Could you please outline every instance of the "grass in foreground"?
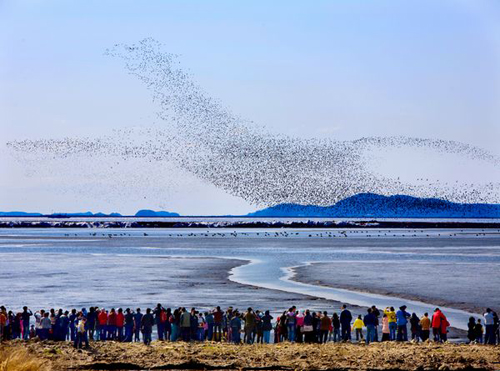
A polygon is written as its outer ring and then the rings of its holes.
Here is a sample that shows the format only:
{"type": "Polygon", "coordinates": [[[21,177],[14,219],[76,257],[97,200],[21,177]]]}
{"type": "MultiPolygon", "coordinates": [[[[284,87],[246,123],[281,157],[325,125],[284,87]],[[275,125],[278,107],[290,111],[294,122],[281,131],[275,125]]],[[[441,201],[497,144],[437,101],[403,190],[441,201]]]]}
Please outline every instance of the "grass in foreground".
{"type": "Polygon", "coordinates": [[[237,345],[213,343],[186,344],[182,343],[155,342],[149,347],[139,343],[117,343],[113,342],[93,343],[90,350],[76,350],[67,343],[39,342],[32,341],[23,344],[21,341],[0,345],[0,363],[11,362],[10,368],[0,368],[0,371],[7,370],[141,370],[275,370],[450,370],[500,370],[500,347],[494,346],[455,344],[376,343],[368,346],[355,344],[293,344],[285,343],[274,345],[237,345]]]}

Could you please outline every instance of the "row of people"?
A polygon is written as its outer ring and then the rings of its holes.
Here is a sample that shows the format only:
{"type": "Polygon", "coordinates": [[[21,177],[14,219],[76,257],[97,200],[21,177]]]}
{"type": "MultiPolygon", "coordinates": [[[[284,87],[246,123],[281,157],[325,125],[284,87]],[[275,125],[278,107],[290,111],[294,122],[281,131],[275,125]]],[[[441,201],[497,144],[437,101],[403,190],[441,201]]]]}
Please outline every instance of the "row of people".
{"type": "MultiPolygon", "coordinates": [[[[420,318],[415,313],[410,314],[404,305],[396,311],[392,306],[381,310],[373,306],[368,309],[365,315],[359,315],[355,319],[346,305],[342,306],[340,314],[305,310],[301,312],[295,307],[290,308],[274,319],[270,312],[248,309],[242,313],[230,307],[225,311],[218,307],[211,311],[200,312],[193,308],[189,311],[185,308],[178,308],[173,311],[159,304],[153,309],[147,308],[144,314],[139,307],[134,311],[129,308],[109,309],[93,307],[79,311],[41,310],[34,313],[26,307],[19,313],[7,312],[4,306],[0,307],[0,339],[6,340],[19,338],[26,339],[34,337],[58,341],[72,340],[77,347],[89,346],[89,340],[113,340],[126,342],[139,341],[149,344],[152,340],[154,328],[158,340],[185,341],[223,340],[236,343],[266,343],[288,341],[292,342],[323,343],[330,341],[351,341],[353,331],[357,341],[409,341],[408,326],[410,326],[411,340],[424,341],[432,337],[434,341],[446,341],[449,323],[443,312],[437,307],[431,317],[427,312],[420,318]],[[30,319],[34,315],[35,323],[31,324],[30,319]],[[379,327],[383,336],[379,337],[379,327]]],[[[480,319],[471,318],[468,324],[468,339],[472,342],[483,342],[483,332],[485,332],[484,343],[495,344],[499,341],[497,313],[488,308],[484,316],[484,329],[480,319]]]]}

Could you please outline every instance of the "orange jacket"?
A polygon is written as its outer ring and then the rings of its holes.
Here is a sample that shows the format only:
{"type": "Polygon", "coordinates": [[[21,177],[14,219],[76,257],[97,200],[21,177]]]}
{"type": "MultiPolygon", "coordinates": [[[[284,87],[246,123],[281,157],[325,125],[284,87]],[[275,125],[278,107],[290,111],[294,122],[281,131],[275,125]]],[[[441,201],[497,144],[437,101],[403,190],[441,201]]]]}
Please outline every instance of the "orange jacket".
{"type": "Polygon", "coordinates": [[[116,316],[116,326],[121,327],[125,326],[124,325],[124,317],[123,313],[117,313],[116,316]]]}

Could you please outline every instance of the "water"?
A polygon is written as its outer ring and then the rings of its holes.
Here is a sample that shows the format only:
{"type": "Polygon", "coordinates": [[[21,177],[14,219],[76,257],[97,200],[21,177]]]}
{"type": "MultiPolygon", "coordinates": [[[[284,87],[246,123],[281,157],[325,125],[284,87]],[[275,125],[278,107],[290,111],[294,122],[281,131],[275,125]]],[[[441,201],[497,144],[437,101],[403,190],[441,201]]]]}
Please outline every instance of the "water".
{"type": "MultiPolygon", "coordinates": [[[[436,304],[362,292],[375,277],[384,276],[379,270],[387,262],[387,273],[392,271],[390,263],[398,264],[399,269],[409,269],[418,264],[422,270],[420,280],[407,279],[408,291],[414,293],[429,293],[439,284],[435,301],[441,297],[452,303],[467,303],[468,298],[463,294],[463,289],[478,292],[471,305],[482,298],[485,303],[497,304],[500,275],[481,275],[483,271],[500,268],[500,232],[495,230],[379,230],[357,229],[345,231],[313,229],[307,230],[276,229],[255,230],[125,229],[1,229],[0,234],[0,255],[1,301],[10,307],[19,307],[26,304],[34,308],[53,306],[87,306],[94,303],[127,306],[146,306],[167,300],[180,306],[187,302],[207,307],[243,300],[257,303],[264,310],[265,306],[286,308],[289,303],[275,302],[300,295],[307,295],[362,306],[376,305],[381,308],[406,304],[410,310],[421,314],[425,311],[432,312],[436,304]],[[335,288],[336,280],[341,281],[344,274],[339,274],[335,268],[312,270],[310,281],[331,279],[334,287],[326,287],[291,280],[291,268],[306,265],[312,262],[339,264],[348,271],[357,273],[351,279],[351,285],[360,289],[355,291],[335,288]],[[441,279],[464,265],[468,287],[459,286],[441,279]],[[232,269],[227,273],[221,261],[174,259],[168,257],[194,257],[231,259],[232,269]],[[217,275],[223,278],[228,275],[235,284],[205,284],[217,275]],[[273,290],[277,293],[275,299],[264,289],[273,290]]],[[[454,327],[465,329],[471,312],[445,307],[443,309],[454,327]]],[[[375,278],[382,287],[383,280],[375,278]]]]}

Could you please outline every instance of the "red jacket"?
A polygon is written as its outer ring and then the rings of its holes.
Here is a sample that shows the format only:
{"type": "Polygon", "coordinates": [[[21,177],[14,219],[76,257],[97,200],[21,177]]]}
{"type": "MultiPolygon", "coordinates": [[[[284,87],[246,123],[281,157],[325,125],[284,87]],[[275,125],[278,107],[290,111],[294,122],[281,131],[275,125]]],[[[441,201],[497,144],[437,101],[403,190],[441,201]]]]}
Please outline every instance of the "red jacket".
{"type": "Polygon", "coordinates": [[[444,320],[446,320],[446,318],[440,310],[439,310],[435,312],[434,313],[432,317],[432,328],[441,328],[443,319],[444,320]]]}
{"type": "Polygon", "coordinates": [[[124,325],[124,317],[123,313],[117,313],[116,316],[116,326],[121,327],[125,326],[124,325]]]}
{"type": "Polygon", "coordinates": [[[117,316],[116,312],[110,312],[108,316],[108,325],[112,326],[116,326],[117,324],[117,316]]]}
{"type": "Polygon", "coordinates": [[[104,310],[99,313],[98,320],[100,325],[107,325],[108,316],[106,312],[104,310]]]}

